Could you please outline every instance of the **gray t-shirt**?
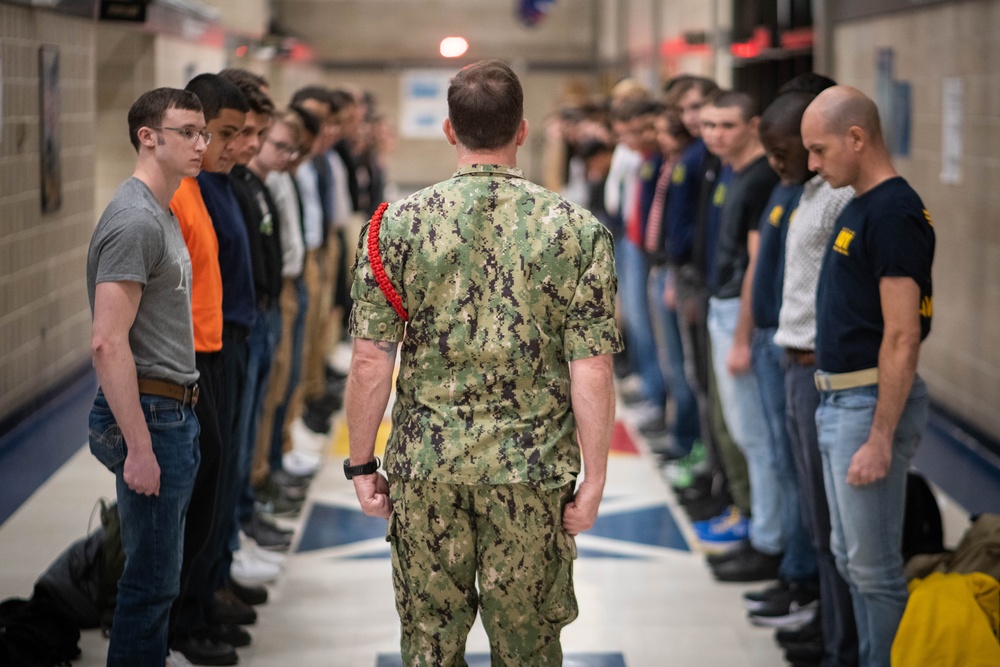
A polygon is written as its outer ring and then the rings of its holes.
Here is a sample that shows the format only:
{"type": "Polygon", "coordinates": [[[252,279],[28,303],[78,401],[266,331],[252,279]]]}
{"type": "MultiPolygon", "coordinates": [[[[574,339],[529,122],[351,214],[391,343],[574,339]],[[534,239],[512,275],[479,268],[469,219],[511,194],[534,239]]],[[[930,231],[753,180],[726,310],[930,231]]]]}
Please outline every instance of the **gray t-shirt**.
{"type": "Polygon", "coordinates": [[[146,185],[133,176],[121,185],[102,215],[92,237],[87,260],[87,284],[91,310],[93,314],[96,285],[103,282],[134,281],[144,286],[139,306],[129,333],[129,341],[139,377],[164,380],[188,386],[199,379],[195,364],[191,302],[191,263],[184,240],[173,214],[162,209],[146,185]]]}

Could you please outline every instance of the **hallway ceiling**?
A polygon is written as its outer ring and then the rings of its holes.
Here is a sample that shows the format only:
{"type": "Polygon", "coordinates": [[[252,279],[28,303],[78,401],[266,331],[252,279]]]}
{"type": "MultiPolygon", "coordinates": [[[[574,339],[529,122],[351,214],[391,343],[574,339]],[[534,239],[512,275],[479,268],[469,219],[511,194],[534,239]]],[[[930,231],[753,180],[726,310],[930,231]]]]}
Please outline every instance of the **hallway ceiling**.
{"type": "Polygon", "coordinates": [[[463,61],[497,58],[529,64],[568,65],[591,62],[593,58],[595,22],[594,17],[599,0],[563,0],[554,4],[549,14],[537,27],[524,27],[517,16],[515,0],[272,0],[272,23],[282,32],[302,39],[312,47],[317,59],[330,65],[383,67],[439,64],[443,60],[438,52],[439,41],[448,36],[464,36],[471,45],[463,61]]]}

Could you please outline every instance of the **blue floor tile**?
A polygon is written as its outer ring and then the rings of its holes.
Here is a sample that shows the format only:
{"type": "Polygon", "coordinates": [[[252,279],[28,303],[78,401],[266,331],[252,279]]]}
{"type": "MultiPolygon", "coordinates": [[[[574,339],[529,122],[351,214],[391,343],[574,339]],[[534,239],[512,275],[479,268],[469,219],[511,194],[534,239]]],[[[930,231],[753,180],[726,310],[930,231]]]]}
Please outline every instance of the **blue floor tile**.
{"type": "Polygon", "coordinates": [[[54,473],[81,448],[88,438],[88,417],[97,387],[96,376],[92,371],[71,384],[51,401],[0,439],[0,525],[4,522],[54,473]]]}

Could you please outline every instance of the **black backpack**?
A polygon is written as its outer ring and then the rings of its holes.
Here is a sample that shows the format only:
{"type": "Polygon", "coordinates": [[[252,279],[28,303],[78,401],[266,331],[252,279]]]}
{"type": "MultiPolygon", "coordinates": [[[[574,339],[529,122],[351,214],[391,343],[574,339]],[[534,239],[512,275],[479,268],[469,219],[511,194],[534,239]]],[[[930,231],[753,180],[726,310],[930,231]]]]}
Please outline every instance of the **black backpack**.
{"type": "Polygon", "coordinates": [[[902,551],[904,562],[918,554],[931,554],[944,552],[942,517],[936,498],[923,476],[913,471],[908,473],[902,542],[902,551]]]}
{"type": "Polygon", "coordinates": [[[71,661],[80,655],[79,643],[80,633],[74,622],[63,613],[47,596],[37,590],[30,600],[12,598],[0,603],[0,663],[5,667],[54,667],[69,666],[71,661]]]}

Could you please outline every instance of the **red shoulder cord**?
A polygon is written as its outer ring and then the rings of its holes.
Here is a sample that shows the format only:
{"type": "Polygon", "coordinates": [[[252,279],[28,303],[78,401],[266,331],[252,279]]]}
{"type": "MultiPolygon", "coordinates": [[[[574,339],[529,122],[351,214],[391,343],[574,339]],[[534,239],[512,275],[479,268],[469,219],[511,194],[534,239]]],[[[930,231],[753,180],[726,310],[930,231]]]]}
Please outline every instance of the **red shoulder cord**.
{"type": "Polygon", "coordinates": [[[378,242],[379,232],[383,215],[390,203],[384,201],[377,208],[370,222],[367,244],[372,271],[377,283],[387,299],[404,322],[408,320],[408,315],[402,305],[402,299],[391,283],[385,271],[381,256],[378,242]]]}

